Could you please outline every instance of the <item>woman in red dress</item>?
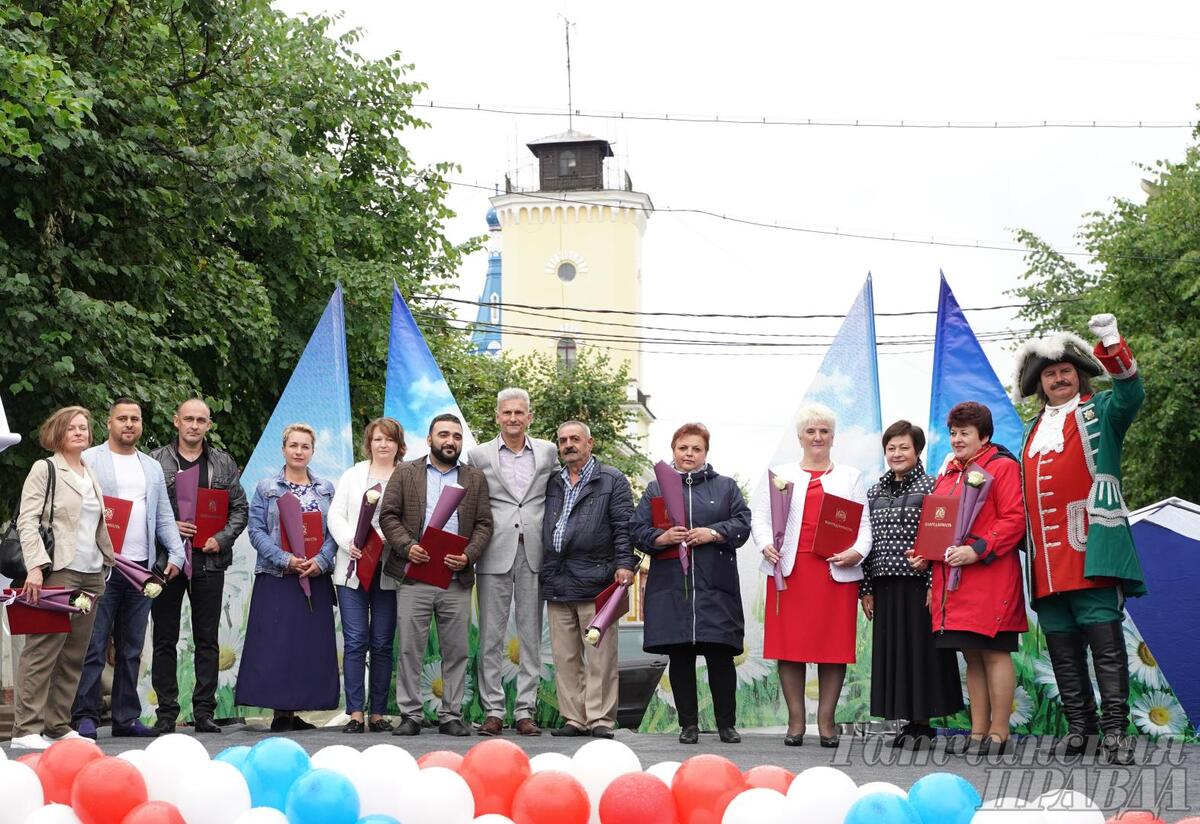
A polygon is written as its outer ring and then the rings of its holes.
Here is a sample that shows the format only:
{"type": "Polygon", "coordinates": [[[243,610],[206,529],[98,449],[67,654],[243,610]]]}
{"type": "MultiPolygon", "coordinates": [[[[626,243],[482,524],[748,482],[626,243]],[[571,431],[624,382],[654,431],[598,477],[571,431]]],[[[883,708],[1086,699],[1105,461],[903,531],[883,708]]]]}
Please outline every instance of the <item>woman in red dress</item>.
{"type": "MultiPolygon", "coordinates": [[[[936,482],[932,495],[962,496],[967,485],[983,488],[985,477],[979,468],[992,477],[982,507],[969,525],[964,545],[947,549],[945,562],[933,562],[931,608],[935,647],[960,650],[966,662],[968,695],[972,725],[971,736],[953,736],[947,743],[947,752],[962,754],[973,749],[983,755],[1003,753],[1007,748],[1009,724],[1015,689],[1015,672],[1011,654],[1018,649],[1019,634],[1027,629],[1021,562],[1018,549],[1025,534],[1025,516],[1018,462],[1007,449],[991,443],[993,424],[989,408],[973,401],[957,404],[948,415],[950,442],[954,455],[936,482]]],[[[910,564],[922,570],[927,562],[910,554],[910,564]]]]}
{"type": "Polygon", "coordinates": [[[817,663],[819,691],[817,719],[821,746],[837,747],[835,712],[844,681],[847,664],[855,662],[858,591],[862,562],[871,549],[871,533],[865,485],[861,471],[832,461],[830,454],[837,422],[833,411],[816,403],[801,409],[797,419],[797,430],[803,454],[800,462],[772,468],[775,477],[794,483],[782,546],[774,546],[769,494],[759,494],[753,511],[752,533],[764,556],[762,570],[768,576],[763,658],[777,660],[780,683],[788,709],[789,721],[784,743],[789,746],[802,746],[806,724],[805,683],[807,663],[817,663]],[[854,546],[827,558],[821,556],[815,543],[819,512],[826,493],[864,504],[854,546]],[[778,562],[787,587],[777,592],[773,574],[778,562]]]}

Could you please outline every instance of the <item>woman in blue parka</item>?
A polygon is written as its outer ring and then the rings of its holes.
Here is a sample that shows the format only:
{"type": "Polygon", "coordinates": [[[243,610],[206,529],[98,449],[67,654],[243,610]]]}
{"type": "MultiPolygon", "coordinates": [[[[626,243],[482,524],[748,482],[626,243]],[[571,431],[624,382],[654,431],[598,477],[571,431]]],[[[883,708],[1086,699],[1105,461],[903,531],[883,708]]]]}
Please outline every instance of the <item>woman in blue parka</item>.
{"type": "Polygon", "coordinates": [[[654,525],[652,500],[660,496],[658,482],[649,483],[630,525],[633,543],[652,557],[644,598],[644,650],[670,656],[669,674],[681,728],[680,743],[695,744],[698,740],[698,706],[696,690],[696,657],[705,657],[719,738],[726,743],[741,742],[736,727],[736,678],[734,657],[743,653],[744,624],[736,552],[749,538],[751,514],[734,479],[717,474],[707,462],[710,434],[702,424],[688,422],[672,435],[673,468],[682,475],[687,525],[663,529],[654,525]],[[689,562],[686,577],[679,556],[686,551],[689,562]]]}

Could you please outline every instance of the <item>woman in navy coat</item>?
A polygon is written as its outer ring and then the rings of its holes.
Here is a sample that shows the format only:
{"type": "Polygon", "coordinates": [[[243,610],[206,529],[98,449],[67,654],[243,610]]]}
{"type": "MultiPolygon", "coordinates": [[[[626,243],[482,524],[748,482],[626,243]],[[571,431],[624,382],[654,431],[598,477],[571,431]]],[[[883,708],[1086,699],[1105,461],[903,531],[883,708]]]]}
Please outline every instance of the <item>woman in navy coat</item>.
{"type": "Polygon", "coordinates": [[[652,557],[644,598],[644,650],[670,656],[669,674],[681,728],[680,743],[696,744],[698,740],[698,705],[696,691],[696,656],[705,656],[719,737],[725,743],[741,742],[735,727],[736,703],[735,656],[742,654],[744,621],[735,551],[749,539],[751,514],[734,479],[717,474],[707,462],[710,434],[702,424],[686,423],[672,436],[673,468],[682,475],[687,524],[664,530],[653,525],[651,500],[661,495],[656,481],[649,484],[630,523],[632,542],[652,557]],[[686,552],[690,561],[686,581],[680,560],[680,552],[686,552]]]}

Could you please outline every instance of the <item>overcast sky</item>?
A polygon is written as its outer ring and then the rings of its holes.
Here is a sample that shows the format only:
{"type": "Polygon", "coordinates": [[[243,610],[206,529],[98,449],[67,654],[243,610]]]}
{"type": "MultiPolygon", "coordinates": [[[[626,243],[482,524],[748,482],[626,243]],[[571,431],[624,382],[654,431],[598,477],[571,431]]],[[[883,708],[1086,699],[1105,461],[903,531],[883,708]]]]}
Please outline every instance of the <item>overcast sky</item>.
{"type": "MultiPolygon", "coordinates": [[[[276,5],[290,13],[344,10],[343,26],[366,30],[358,50],[372,58],[399,50],[428,88],[420,102],[567,109],[563,14],[571,19],[574,108],[589,111],[880,121],[1194,121],[1200,92],[1200,3],[741,3],[716,5],[639,2],[401,3],[291,0],[276,5]]],[[[1029,228],[1062,250],[1078,250],[1074,236],[1086,212],[1110,207],[1113,197],[1141,198],[1138,164],[1180,158],[1191,139],[1189,129],[1007,129],[951,130],[720,125],[577,118],[574,127],[613,141],[617,162],[658,207],[693,208],[771,223],[865,233],[1012,246],[1014,228],[1029,228]]],[[[877,312],[936,309],[938,269],[942,269],[964,308],[1008,303],[1024,269],[1018,253],[835,237],[742,226],[710,217],[659,212],[650,219],[645,239],[643,309],[654,311],[753,313],[844,313],[872,271],[877,312]]],[[[718,470],[749,479],[760,474],[823,354],[813,348],[805,354],[742,353],[699,357],[646,353],[644,387],[656,416],[649,451],[664,458],[675,426],[700,419],[714,431],[710,459],[718,470]]],[[[565,130],[567,117],[532,117],[421,109],[431,128],[407,136],[418,162],[454,161],[463,167],[453,179],[480,185],[502,183],[506,169],[533,183],[527,141],[565,130]]],[[[880,363],[884,425],[900,416],[926,423],[931,352],[883,350],[880,363]]],[[[457,187],[449,199],[458,216],[445,227],[455,241],[483,232],[488,192],[457,187]]],[[[705,331],[836,333],[835,322],[703,321],[705,331]]],[[[878,319],[878,335],[933,334],[933,316],[878,319]]],[[[486,254],[468,259],[459,279],[463,298],[477,299],[484,281],[486,254]]],[[[976,333],[1014,328],[1011,311],[967,313],[976,333]]],[[[985,345],[1002,379],[1011,373],[1010,343],[985,345]]],[[[658,319],[661,326],[693,326],[684,319],[658,319]]]]}

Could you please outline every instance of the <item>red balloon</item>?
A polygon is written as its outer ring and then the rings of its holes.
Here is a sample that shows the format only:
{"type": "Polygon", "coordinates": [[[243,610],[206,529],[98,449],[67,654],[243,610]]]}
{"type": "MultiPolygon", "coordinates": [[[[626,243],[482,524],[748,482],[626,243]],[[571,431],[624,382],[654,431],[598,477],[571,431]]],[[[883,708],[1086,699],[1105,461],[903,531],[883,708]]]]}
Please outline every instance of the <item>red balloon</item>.
{"type": "Polygon", "coordinates": [[[33,752],[21,756],[16,759],[19,763],[23,763],[36,771],[36,766],[40,758],[41,754],[40,752],[33,752]]]}
{"type": "Polygon", "coordinates": [[[532,774],[520,787],[513,798],[511,819],[517,824],[588,824],[591,810],[588,796],[582,785],[572,776],[564,772],[550,770],[532,774]]]}
{"type": "Polygon", "coordinates": [[[82,824],[122,824],[128,813],[149,799],[145,782],[137,768],[126,760],[114,757],[105,757],[88,764],[79,771],[72,788],[71,805],[82,824]]]}
{"type": "Polygon", "coordinates": [[[185,820],[173,804],[163,801],[148,801],[136,807],[122,820],[121,824],[186,824],[185,820]]]}
{"type": "Polygon", "coordinates": [[[456,752],[443,750],[436,750],[425,754],[417,760],[418,766],[423,769],[430,767],[443,767],[458,772],[464,761],[464,757],[456,752]]]}
{"type": "Polygon", "coordinates": [[[740,770],[731,761],[716,755],[704,754],[690,758],[682,764],[675,774],[672,785],[679,821],[683,824],[720,824],[726,808],[736,795],[748,788],[740,770]]]}
{"type": "Polygon", "coordinates": [[[640,772],[621,775],[614,779],[604,791],[599,802],[598,811],[601,824],[676,824],[676,813],[674,797],[669,787],[660,779],[648,773],[640,772]]]}
{"type": "Polygon", "coordinates": [[[513,798],[519,788],[531,774],[529,758],[519,746],[510,741],[496,738],[477,744],[471,748],[463,759],[459,771],[474,795],[476,817],[491,813],[509,816],[512,808],[513,798]]]}
{"type": "Polygon", "coordinates": [[[35,769],[43,786],[46,803],[71,804],[71,789],[77,774],[88,764],[104,757],[102,752],[96,744],[88,739],[79,738],[56,742],[42,752],[35,769]]]}
{"type": "Polygon", "coordinates": [[[776,790],[782,794],[786,795],[789,786],[794,778],[794,774],[783,768],[772,765],[759,765],[745,772],[744,777],[748,788],[764,788],[776,790]]]}
{"type": "Polygon", "coordinates": [[[1165,822],[1157,817],[1152,813],[1148,811],[1124,811],[1106,820],[1106,824],[1165,824],[1165,822]]]}

